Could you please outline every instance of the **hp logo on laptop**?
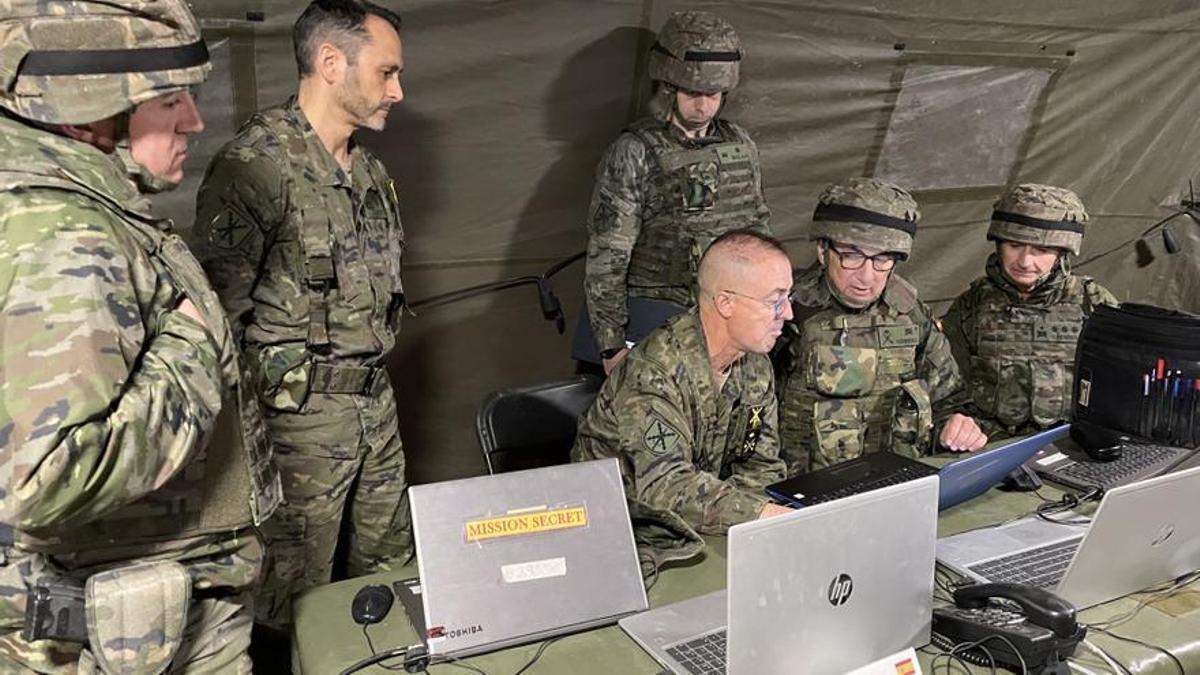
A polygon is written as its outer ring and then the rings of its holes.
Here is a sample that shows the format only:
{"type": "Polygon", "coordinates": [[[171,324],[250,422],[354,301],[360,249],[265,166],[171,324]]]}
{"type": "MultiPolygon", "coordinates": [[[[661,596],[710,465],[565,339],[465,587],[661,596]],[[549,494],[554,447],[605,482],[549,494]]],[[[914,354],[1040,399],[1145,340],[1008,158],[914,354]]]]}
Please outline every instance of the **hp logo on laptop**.
{"type": "Polygon", "coordinates": [[[842,573],[833,579],[828,588],[828,600],[834,606],[840,606],[846,603],[849,599],[853,591],[853,580],[848,574],[842,573]]]}

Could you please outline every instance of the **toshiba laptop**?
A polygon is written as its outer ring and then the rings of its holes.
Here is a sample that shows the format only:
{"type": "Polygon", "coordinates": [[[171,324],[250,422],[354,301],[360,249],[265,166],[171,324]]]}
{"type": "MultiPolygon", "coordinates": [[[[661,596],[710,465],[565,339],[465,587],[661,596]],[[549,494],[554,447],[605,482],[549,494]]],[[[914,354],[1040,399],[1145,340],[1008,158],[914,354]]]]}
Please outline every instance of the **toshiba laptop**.
{"type": "Polygon", "coordinates": [[[1079,608],[1086,608],[1167,581],[1200,568],[1200,476],[1200,466],[1116,488],[1106,494],[1090,522],[1079,525],[1060,524],[1033,517],[940,539],[937,545],[937,560],[960,574],[980,582],[1016,582],[1050,589],[1079,608]]]}
{"type": "Polygon", "coordinates": [[[613,622],[622,616],[646,609],[647,603],[617,459],[606,459],[410,487],[409,491],[420,583],[398,583],[395,590],[432,657],[462,657],[613,622]]]}
{"type": "Polygon", "coordinates": [[[803,673],[808,675],[839,674],[911,646],[929,642],[936,533],[938,479],[930,476],[779,516],[737,525],[729,529],[727,589],[622,619],[619,625],[661,664],[676,674],[719,673],[765,675],[803,673]]]}
{"type": "Polygon", "coordinates": [[[789,506],[798,507],[820,503],[934,474],[940,477],[939,509],[945,509],[976,497],[1002,481],[1008,474],[1031,458],[1041,448],[1054,441],[1062,439],[1069,433],[1070,425],[1064,424],[990,449],[966,455],[939,470],[925,463],[890,452],[869,453],[848,461],[807,473],[767,486],[766,491],[773,498],[789,506]]]}

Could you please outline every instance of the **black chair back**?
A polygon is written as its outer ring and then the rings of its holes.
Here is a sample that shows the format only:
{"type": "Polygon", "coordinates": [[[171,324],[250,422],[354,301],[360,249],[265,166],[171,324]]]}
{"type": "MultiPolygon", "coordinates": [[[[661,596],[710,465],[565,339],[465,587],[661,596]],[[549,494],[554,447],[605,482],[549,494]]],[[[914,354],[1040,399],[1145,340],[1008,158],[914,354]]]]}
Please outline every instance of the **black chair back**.
{"type": "Polygon", "coordinates": [[[598,393],[601,382],[595,377],[583,375],[565,381],[493,392],[483,400],[477,416],[477,432],[489,473],[493,474],[565,463],[570,460],[569,452],[575,440],[578,417],[589,407],[598,393]]]}

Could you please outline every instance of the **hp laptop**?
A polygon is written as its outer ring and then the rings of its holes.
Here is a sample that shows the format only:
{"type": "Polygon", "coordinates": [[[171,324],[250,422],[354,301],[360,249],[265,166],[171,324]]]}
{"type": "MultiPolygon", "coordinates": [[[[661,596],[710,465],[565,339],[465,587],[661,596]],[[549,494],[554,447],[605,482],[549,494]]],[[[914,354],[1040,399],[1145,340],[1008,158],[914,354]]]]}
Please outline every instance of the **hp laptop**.
{"type": "Polygon", "coordinates": [[[395,590],[432,657],[462,657],[613,622],[625,615],[646,609],[647,602],[618,464],[614,458],[415,486],[409,490],[420,583],[398,583],[395,590]]]}
{"type": "Polygon", "coordinates": [[[1016,582],[1050,589],[1079,608],[1086,608],[1167,581],[1200,568],[1200,472],[1198,467],[1115,488],[1106,494],[1089,524],[1073,525],[1053,523],[1034,517],[995,527],[976,530],[938,540],[937,560],[963,576],[982,582],[1016,582]]]}
{"type": "Polygon", "coordinates": [[[1068,441],[1044,447],[1029,463],[1043,478],[1074,489],[1085,490],[1100,486],[1106,490],[1200,464],[1200,452],[1187,448],[1135,442],[1120,443],[1120,456],[1111,461],[1101,461],[1094,459],[1075,443],[1068,441]]]}
{"type": "Polygon", "coordinates": [[[1012,471],[1028,460],[1044,446],[1069,434],[1070,424],[1064,424],[991,449],[970,454],[945,466],[940,470],[914,459],[888,452],[869,453],[852,460],[804,474],[770,485],[765,489],[773,498],[789,506],[798,507],[824,502],[934,474],[940,477],[939,509],[945,509],[978,496],[1000,482],[1012,471]]]}
{"type": "Polygon", "coordinates": [[[814,675],[842,673],[911,646],[929,642],[937,509],[937,478],[930,476],[772,518],[739,524],[729,529],[727,589],[622,619],[619,625],[660,663],[676,674],[717,673],[761,675],[803,673],[814,675]]]}

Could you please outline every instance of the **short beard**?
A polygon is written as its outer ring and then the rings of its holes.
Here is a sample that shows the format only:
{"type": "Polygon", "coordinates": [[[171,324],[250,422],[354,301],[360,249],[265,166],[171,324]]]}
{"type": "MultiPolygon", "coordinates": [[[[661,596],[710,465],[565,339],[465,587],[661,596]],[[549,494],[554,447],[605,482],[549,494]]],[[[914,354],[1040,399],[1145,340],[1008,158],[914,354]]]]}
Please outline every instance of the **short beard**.
{"type": "Polygon", "coordinates": [[[346,81],[337,90],[337,102],[342,109],[349,113],[358,127],[365,127],[374,131],[382,131],[386,120],[377,123],[372,119],[379,108],[366,99],[361,93],[355,69],[351,65],[346,81]]]}

